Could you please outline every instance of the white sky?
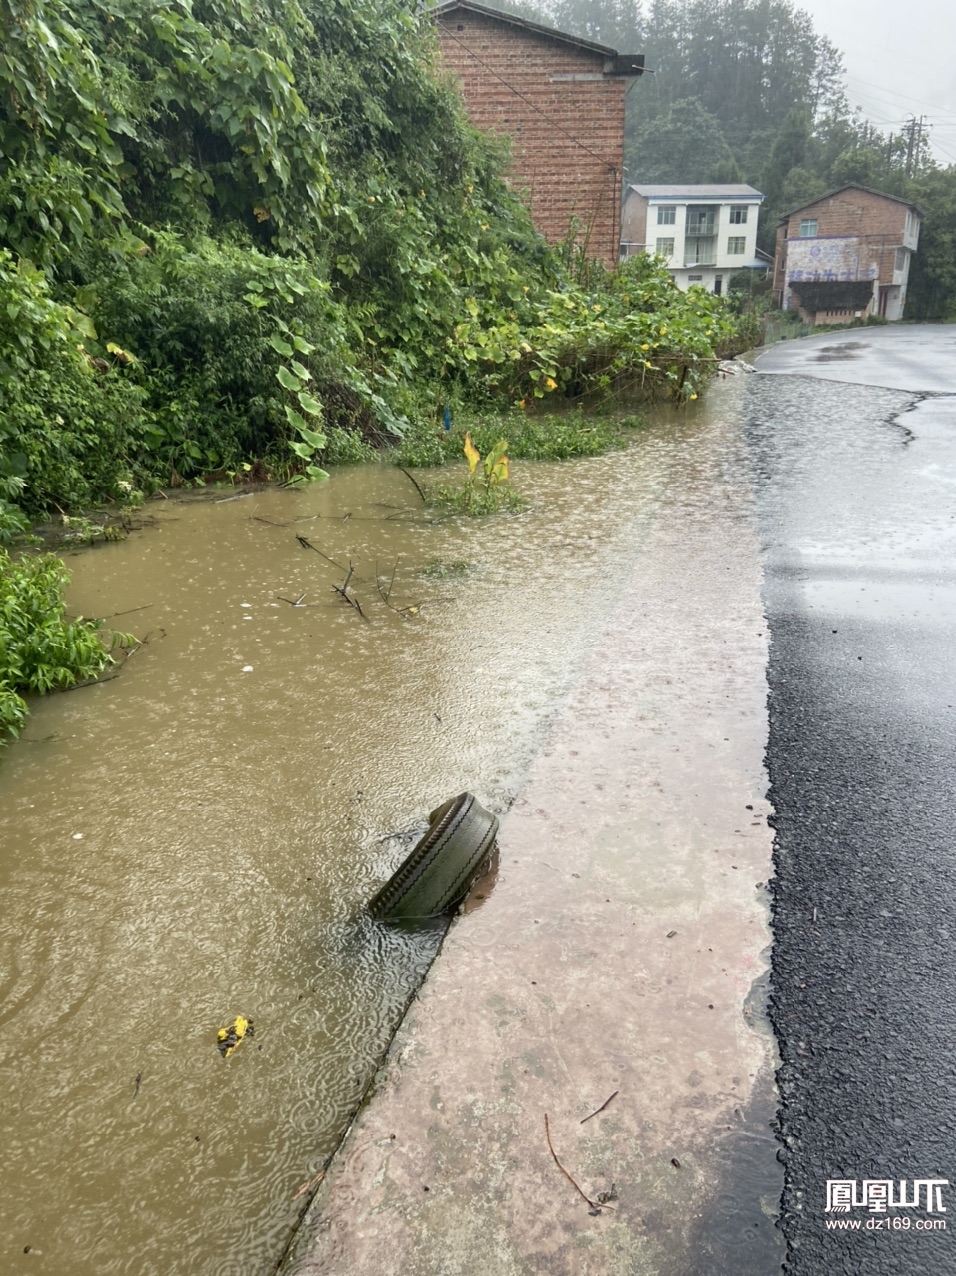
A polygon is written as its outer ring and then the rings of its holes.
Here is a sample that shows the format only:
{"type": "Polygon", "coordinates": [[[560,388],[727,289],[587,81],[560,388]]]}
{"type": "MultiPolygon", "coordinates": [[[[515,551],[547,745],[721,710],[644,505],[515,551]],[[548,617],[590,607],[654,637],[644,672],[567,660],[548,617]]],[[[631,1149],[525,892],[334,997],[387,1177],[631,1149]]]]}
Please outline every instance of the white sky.
{"type": "Polygon", "coordinates": [[[896,132],[907,117],[925,115],[932,126],[930,136],[935,158],[945,166],[956,162],[956,0],[794,0],[795,7],[808,12],[818,32],[829,37],[844,55],[849,100],[885,133],[896,132]]]}

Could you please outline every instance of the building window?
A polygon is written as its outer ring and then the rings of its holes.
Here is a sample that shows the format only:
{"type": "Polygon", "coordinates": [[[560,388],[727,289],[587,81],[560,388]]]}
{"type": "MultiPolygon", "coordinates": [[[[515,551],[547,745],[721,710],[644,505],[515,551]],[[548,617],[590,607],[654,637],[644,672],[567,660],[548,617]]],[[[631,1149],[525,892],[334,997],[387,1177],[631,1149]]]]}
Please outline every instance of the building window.
{"type": "Polygon", "coordinates": [[[894,270],[897,272],[901,272],[904,268],[906,260],[906,248],[898,247],[895,253],[895,259],[894,270]]]}
{"type": "Polygon", "coordinates": [[[730,236],[728,239],[728,246],[727,250],[729,255],[744,255],[746,248],[746,236],[730,236]]]}
{"type": "Polygon", "coordinates": [[[703,278],[702,274],[689,274],[687,277],[689,282],[702,282],[703,278]]]}
{"type": "Polygon", "coordinates": [[[731,206],[729,217],[730,224],[737,225],[743,225],[747,223],[748,206],[731,206]]]}
{"type": "Polygon", "coordinates": [[[658,238],[656,241],[656,254],[668,258],[673,255],[675,246],[675,238],[658,238]]]}
{"type": "Polygon", "coordinates": [[[676,209],[672,206],[660,206],[657,210],[657,225],[672,225],[676,224],[676,209]]]}
{"type": "Polygon", "coordinates": [[[802,219],[800,223],[800,237],[817,237],[818,222],[817,219],[802,219]]]}

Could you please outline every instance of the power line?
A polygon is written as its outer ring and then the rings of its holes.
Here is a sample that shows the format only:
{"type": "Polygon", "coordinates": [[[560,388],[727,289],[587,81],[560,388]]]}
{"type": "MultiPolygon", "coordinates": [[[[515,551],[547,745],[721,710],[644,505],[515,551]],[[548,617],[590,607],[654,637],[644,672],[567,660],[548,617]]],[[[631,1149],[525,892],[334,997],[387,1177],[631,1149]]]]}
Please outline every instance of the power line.
{"type": "Polygon", "coordinates": [[[852,80],[867,87],[874,89],[890,97],[898,97],[915,103],[925,110],[942,113],[947,115],[951,113],[951,107],[943,107],[928,103],[918,98],[889,89],[884,85],[876,85],[862,80],[857,77],[846,74],[847,81],[852,80]]]}

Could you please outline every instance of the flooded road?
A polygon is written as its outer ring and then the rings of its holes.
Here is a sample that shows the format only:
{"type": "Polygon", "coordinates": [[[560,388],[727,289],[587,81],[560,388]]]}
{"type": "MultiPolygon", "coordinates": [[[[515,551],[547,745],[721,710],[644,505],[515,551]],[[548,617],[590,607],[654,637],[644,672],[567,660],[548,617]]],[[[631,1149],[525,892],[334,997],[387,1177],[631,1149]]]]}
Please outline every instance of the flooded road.
{"type": "Polygon", "coordinates": [[[328,485],[292,492],[269,491],[220,502],[153,502],[155,525],[121,542],[69,557],[72,608],[148,639],[117,679],[34,704],[27,734],[0,759],[0,1065],[5,1152],[0,1169],[0,1229],[3,1272],[93,1273],[267,1273],[277,1262],[301,1208],[292,1198],[332,1152],[441,936],[409,934],[364,922],[358,909],[404,855],[410,833],[438,801],[467,787],[498,814],[512,801],[642,545],[644,522],[689,454],[707,416],[667,413],[625,452],[563,465],[514,464],[513,479],[535,506],[521,517],[432,523],[407,477],[387,466],[338,471],[328,485]],[[216,1050],[216,1031],[240,1013],[253,1021],[256,1035],[225,1061],[216,1050]],[[365,619],[332,592],[350,565],[365,619]]]}

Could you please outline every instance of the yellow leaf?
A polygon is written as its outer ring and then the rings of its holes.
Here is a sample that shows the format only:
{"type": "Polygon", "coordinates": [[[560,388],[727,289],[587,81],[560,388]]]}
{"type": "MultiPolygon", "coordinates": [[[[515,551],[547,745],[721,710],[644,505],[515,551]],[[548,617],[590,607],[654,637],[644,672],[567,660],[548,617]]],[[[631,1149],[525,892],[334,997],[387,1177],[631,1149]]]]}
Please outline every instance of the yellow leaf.
{"type": "Polygon", "coordinates": [[[106,346],[108,353],[112,354],[122,362],[128,364],[133,364],[138,362],[136,357],[122,348],[114,342],[108,342],[106,346]]]}
{"type": "Polygon", "coordinates": [[[219,1029],[217,1035],[217,1047],[224,1058],[228,1057],[235,1051],[245,1038],[254,1036],[254,1028],[251,1020],[239,1015],[234,1020],[228,1027],[219,1029]]]}
{"type": "Polygon", "coordinates": [[[473,475],[480,460],[480,455],[473,443],[469,431],[465,437],[464,446],[463,450],[469,466],[469,472],[473,475]]]}
{"type": "Polygon", "coordinates": [[[253,212],[257,220],[260,224],[271,219],[271,211],[267,208],[260,205],[253,206],[253,212]]]}
{"type": "Polygon", "coordinates": [[[484,471],[487,480],[492,486],[508,478],[508,442],[500,438],[484,460],[484,471]]]}

